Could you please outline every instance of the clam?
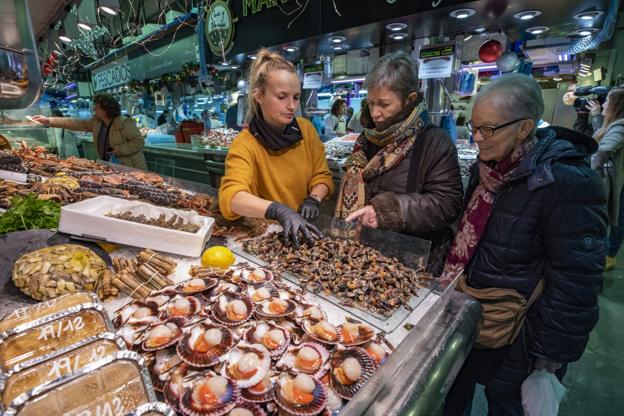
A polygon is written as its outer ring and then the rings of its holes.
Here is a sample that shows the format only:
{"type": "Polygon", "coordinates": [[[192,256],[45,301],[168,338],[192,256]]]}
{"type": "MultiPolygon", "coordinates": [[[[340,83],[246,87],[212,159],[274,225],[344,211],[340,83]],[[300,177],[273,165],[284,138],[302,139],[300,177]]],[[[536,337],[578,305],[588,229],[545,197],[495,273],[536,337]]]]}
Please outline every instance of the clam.
{"type": "Polygon", "coordinates": [[[266,416],[266,414],[262,408],[256,404],[244,401],[242,398],[236,405],[228,414],[228,416],[266,416]]]}
{"type": "Polygon", "coordinates": [[[370,326],[364,323],[346,318],[345,321],[339,328],[340,333],[343,339],[342,343],[347,346],[355,346],[363,344],[374,338],[375,332],[370,326]]]}
{"type": "Polygon", "coordinates": [[[240,388],[247,388],[260,383],[270,370],[271,360],[269,351],[262,344],[249,344],[241,342],[229,352],[225,365],[222,368],[221,375],[230,377],[240,388]]]}
{"type": "Polygon", "coordinates": [[[184,318],[187,322],[201,311],[201,302],[193,296],[186,296],[176,295],[163,307],[165,316],[169,318],[177,317],[184,318]]]}
{"type": "Polygon", "coordinates": [[[293,315],[295,312],[297,307],[296,303],[291,300],[278,298],[273,298],[263,301],[256,309],[256,314],[262,319],[272,319],[284,317],[293,315]]]}
{"type": "Polygon", "coordinates": [[[162,392],[168,380],[173,369],[180,365],[182,362],[180,358],[177,354],[175,348],[171,347],[166,349],[160,350],[155,353],[153,362],[150,362],[149,369],[155,390],[162,392]]]}
{"type": "Polygon", "coordinates": [[[255,308],[249,297],[244,295],[240,296],[230,292],[226,292],[219,296],[216,303],[211,309],[212,317],[219,323],[229,326],[237,326],[243,324],[251,318],[255,308]]]}
{"type": "Polygon", "coordinates": [[[213,288],[218,284],[218,280],[214,278],[192,278],[181,283],[176,286],[175,291],[180,294],[190,295],[204,292],[213,288]]]}
{"type": "Polygon", "coordinates": [[[156,304],[151,302],[147,302],[135,301],[121,308],[115,312],[115,316],[112,323],[117,327],[120,327],[124,325],[132,325],[136,326],[149,325],[158,322],[160,313],[156,304]]]}
{"type": "Polygon", "coordinates": [[[269,350],[271,357],[279,357],[286,349],[289,346],[291,337],[289,331],[286,329],[278,326],[271,322],[257,322],[252,325],[245,333],[243,337],[247,343],[259,343],[265,346],[269,350]]]}
{"type": "Polygon", "coordinates": [[[273,372],[269,371],[262,380],[257,384],[241,390],[242,399],[249,402],[256,403],[265,403],[273,400],[273,390],[275,386],[276,382],[276,378],[273,372]]]}
{"type": "Polygon", "coordinates": [[[183,361],[188,364],[195,367],[209,367],[219,362],[232,347],[234,344],[234,337],[231,331],[227,327],[220,325],[208,323],[202,323],[195,326],[178,342],[177,349],[178,354],[183,361]]]}
{"type": "Polygon", "coordinates": [[[390,351],[380,343],[375,341],[370,341],[362,346],[375,362],[377,366],[382,365],[390,354],[390,351]]]}
{"type": "Polygon", "coordinates": [[[182,413],[188,416],[201,416],[205,415],[218,416],[225,415],[235,407],[240,397],[240,390],[234,382],[228,378],[216,375],[208,375],[194,381],[191,388],[186,390],[180,401],[180,409],[182,413]]]}
{"type": "Polygon", "coordinates": [[[325,320],[316,322],[308,320],[304,320],[302,326],[304,332],[311,338],[321,343],[333,345],[342,342],[342,336],[335,326],[325,320]]]}
{"type": "Polygon", "coordinates": [[[160,350],[166,348],[175,344],[183,335],[182,329],[184,324],[184,320],[180,318],[171,318],[163,322],[156,324],[147,329],[144,338],[142,345],[143,350],[148,352],[160,350]]]}
{"type": "Polygon", "coordinates": [[[315,415],[321,412],[325,406],[327,401],[327,395],[326,390],[322,383],[310,376],[302,373],[293,378],[289,373],[283,373],[280,377],[279,381],[274,391],[274,398],[279,408],[289,414],[297,416],[302,416],[315,415]]]}
{"type": "Polygon", "coordinates": [[[330,385],[340,397],[350,400],[371,377],[375,373],[376,365],[374,361],[365,350],[359,347],[352,347],[345,349],[337,349],[332,355],[330,362],[331,366],[330,385]]]}
{"type": "Polygon", "coordinates": [[[316,378],[320,379],[326,371],[325,364],[328,362],[330,355],[328,351],[323,345],[312,342],[305,342],[295,347],[290,347],[282,357],[276,364],[277,367],[284,370],[291,370],[296,373],[303,373],[315,376],[316,378]]]}

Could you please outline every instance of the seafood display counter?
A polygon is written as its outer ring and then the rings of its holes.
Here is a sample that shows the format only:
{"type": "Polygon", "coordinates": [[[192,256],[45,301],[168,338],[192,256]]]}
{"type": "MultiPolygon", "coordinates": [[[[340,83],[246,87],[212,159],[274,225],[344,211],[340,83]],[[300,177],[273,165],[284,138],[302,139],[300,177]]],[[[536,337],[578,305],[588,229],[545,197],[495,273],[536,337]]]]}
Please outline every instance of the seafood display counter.
{"type": "Polygon", "coordinates": [[[0,136],[4,137],[11,145],[11,148],[17,149],[25,143],[27,147],[41,146],[53,152],[56,148],[56,140],[54,131],[40,125],[24,123],[20,125],[0,124],[0,136]]]}

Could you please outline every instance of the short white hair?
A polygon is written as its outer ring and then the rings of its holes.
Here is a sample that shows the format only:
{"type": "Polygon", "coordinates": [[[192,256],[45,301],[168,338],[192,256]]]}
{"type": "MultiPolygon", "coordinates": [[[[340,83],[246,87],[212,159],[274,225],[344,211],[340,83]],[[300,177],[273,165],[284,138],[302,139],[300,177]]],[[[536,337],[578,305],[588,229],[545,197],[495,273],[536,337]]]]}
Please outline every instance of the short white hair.
{"type": "Polygon", "coordinates": [[[515,114],[519,117],[524,117],[535,121],[536,127],[542,118],[544,111],[544,102],[542,94],[542,90],[538,82],[528,75],[517,73],[512,73],[500,76],[483,87],[477,95],[476,100],[486,97],[496,96],[501,98],[501,105],[508,114],[515,114]]]}

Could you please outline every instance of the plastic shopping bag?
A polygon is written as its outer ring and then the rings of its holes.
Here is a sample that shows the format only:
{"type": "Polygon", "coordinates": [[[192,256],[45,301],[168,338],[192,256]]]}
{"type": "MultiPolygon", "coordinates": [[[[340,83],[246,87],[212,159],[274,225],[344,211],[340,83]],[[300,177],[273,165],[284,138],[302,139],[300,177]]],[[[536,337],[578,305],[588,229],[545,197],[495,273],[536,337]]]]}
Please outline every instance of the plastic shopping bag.
{"type": "Polygon", "coordinates": [[[543,369],[533,371],[522,384],[521,389],[522,403],[525,416],[557,416],[559,411],[559,405],[566,392],[565,388],[559,381],[555,375],[543,369]]]}

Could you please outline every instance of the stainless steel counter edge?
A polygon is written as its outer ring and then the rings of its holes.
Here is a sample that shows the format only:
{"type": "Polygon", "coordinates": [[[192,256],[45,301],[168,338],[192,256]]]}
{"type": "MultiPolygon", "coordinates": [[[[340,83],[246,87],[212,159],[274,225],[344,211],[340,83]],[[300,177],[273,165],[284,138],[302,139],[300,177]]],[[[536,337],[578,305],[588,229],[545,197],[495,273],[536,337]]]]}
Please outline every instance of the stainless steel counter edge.
{"type": "Polygon", "coordinates": [[[481,316],[481,309],[478,302],[464,294],[454,291],[449,294],[449,302],[440,301],[425,315],[384,364],[358,394],[341,412],[341,416],[370,415],[429,415],[436,414],[474,343],[477,324],[481,316]]]}

